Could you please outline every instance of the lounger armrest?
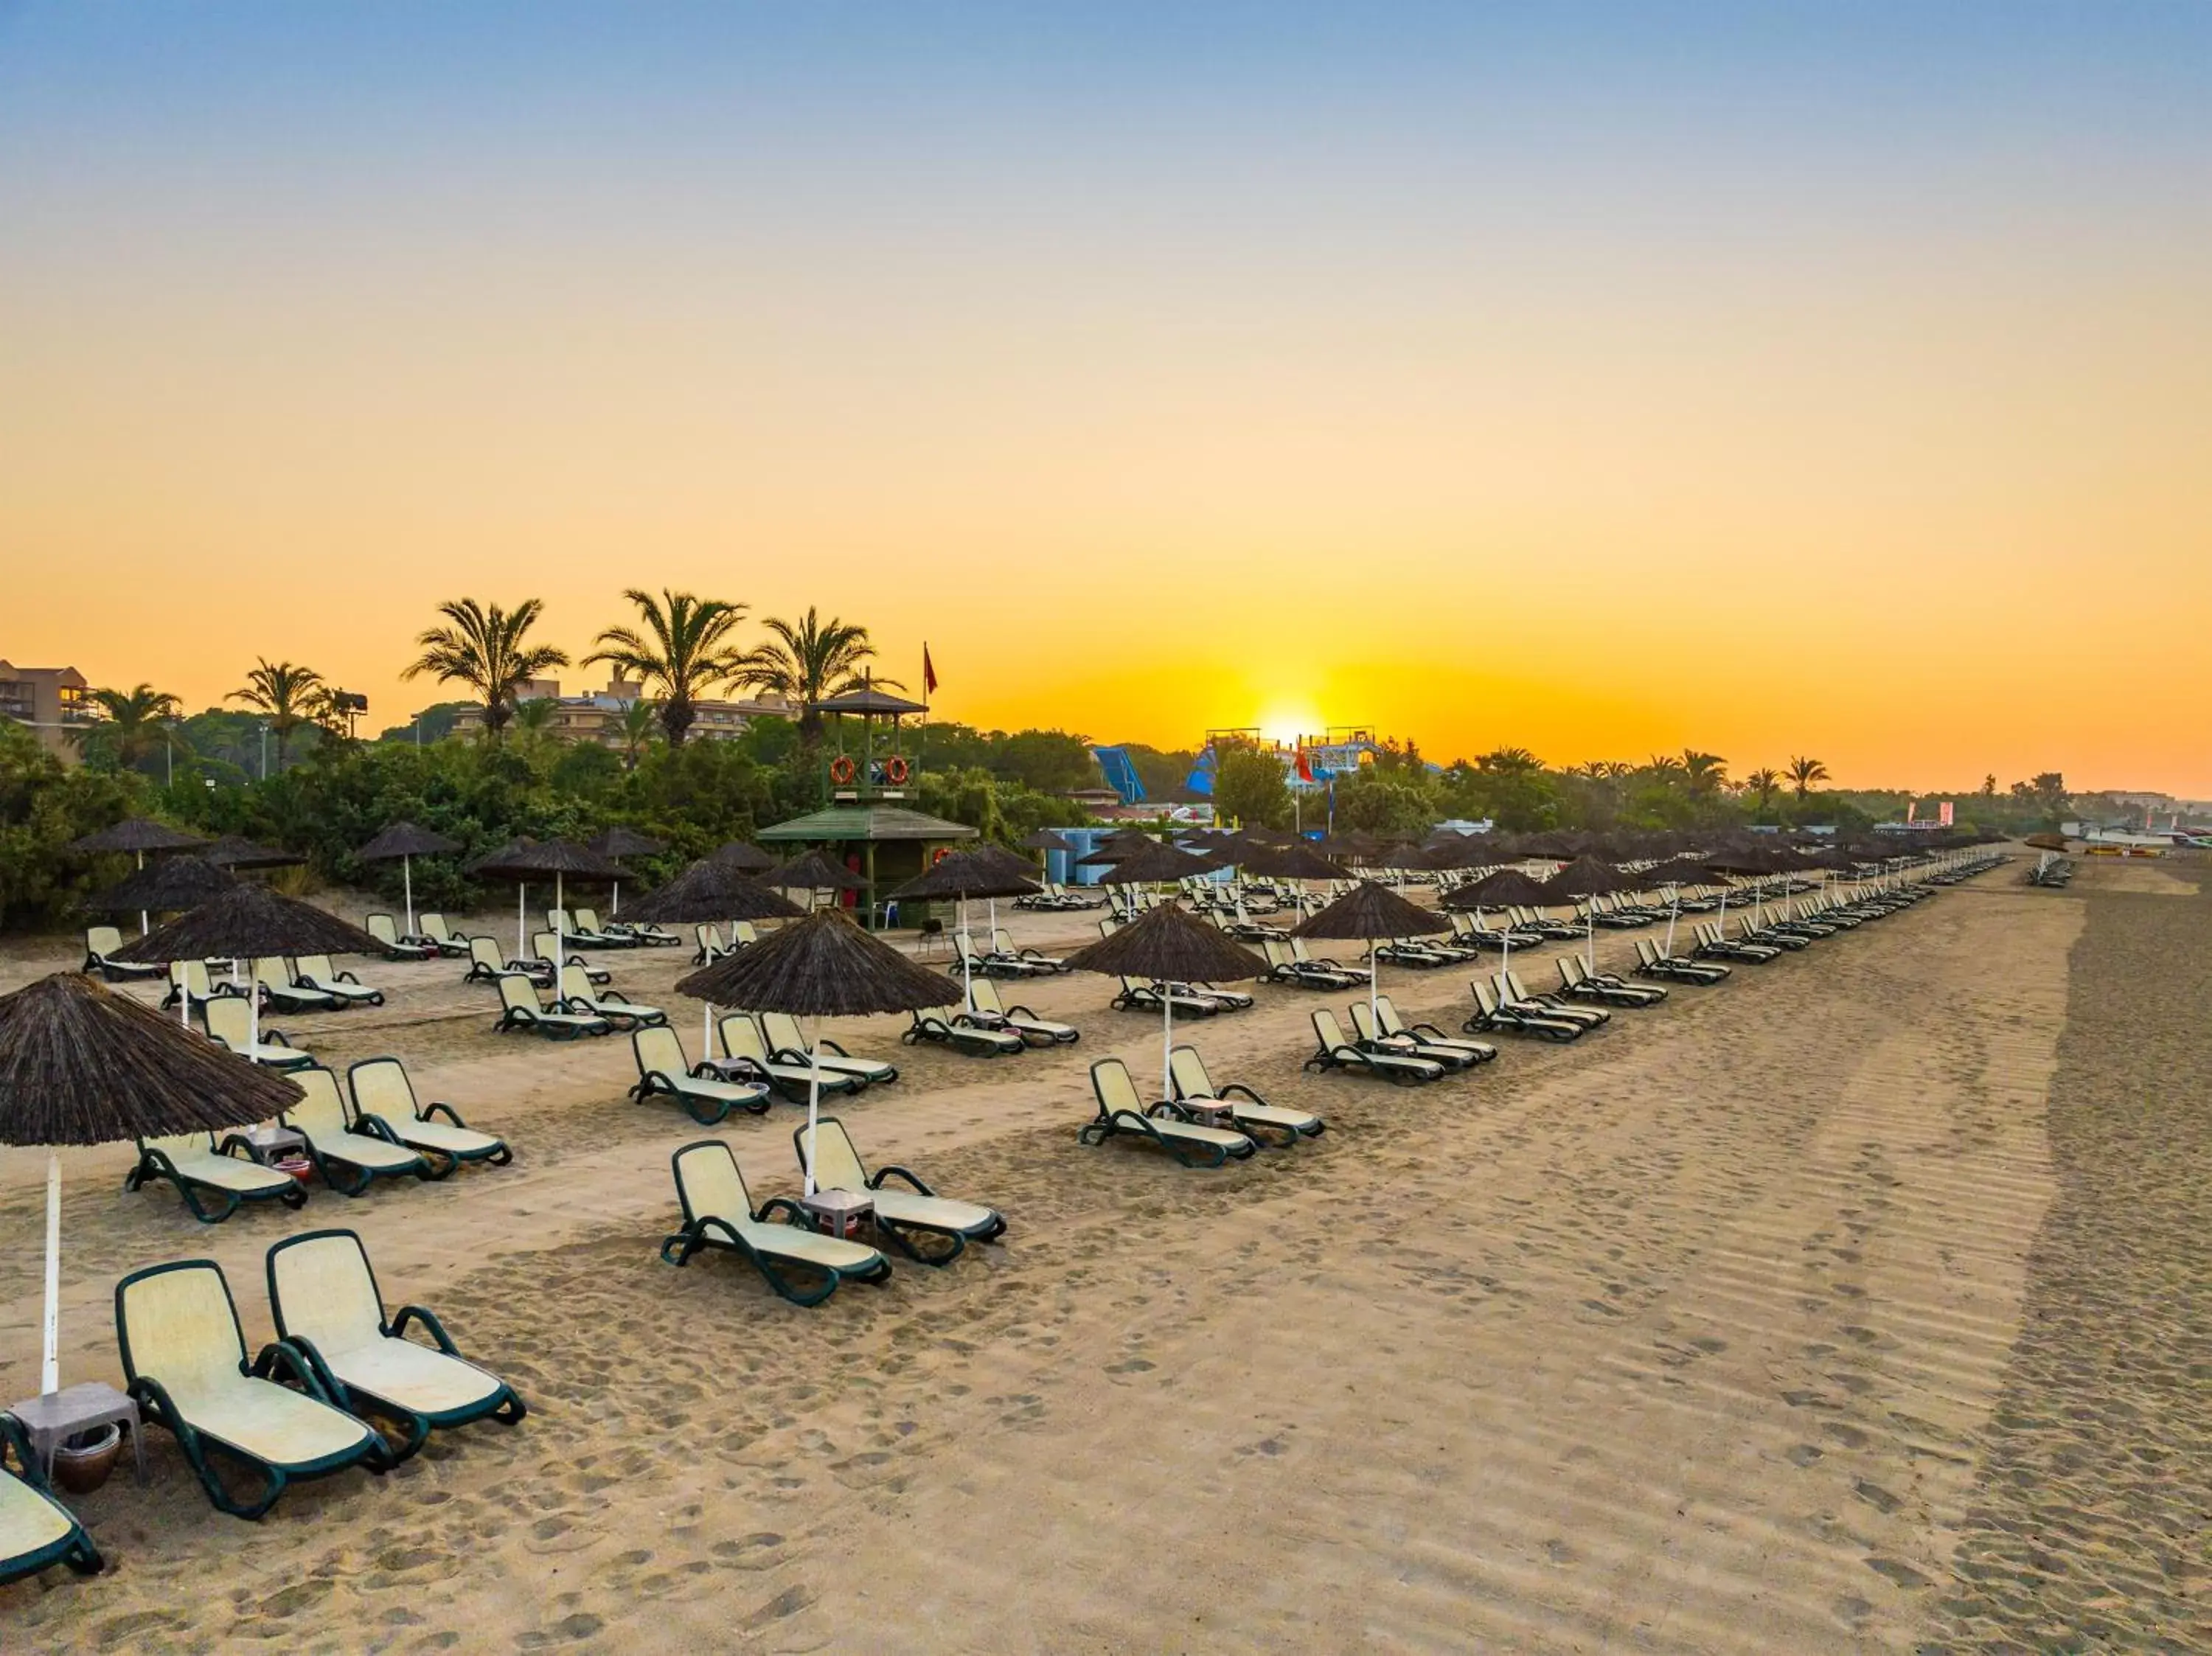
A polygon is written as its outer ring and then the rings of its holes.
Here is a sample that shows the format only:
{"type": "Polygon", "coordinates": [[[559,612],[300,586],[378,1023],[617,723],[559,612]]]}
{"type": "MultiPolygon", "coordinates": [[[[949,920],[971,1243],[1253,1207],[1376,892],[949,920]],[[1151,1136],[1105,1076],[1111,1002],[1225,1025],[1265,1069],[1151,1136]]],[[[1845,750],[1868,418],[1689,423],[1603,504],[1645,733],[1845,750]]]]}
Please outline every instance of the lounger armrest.
{"type": "Polygon", "coordinates": [[[404,1143],[390,1125],[381,1117],[364,1114],[357,1117],[358,1126],[364,1136],[380,1138],[398,1147],[405,1148],[404,1143]]]}
{"type": "Polygon", "coordinates": [[[410,1322],[419,1322],[435,1343],[439,1350],[447,1355],[458,1357],[461,1355],[434,1313],[425,1307],[411,1304],[402,1307],[392,1319],[386,1331],[392,1338],[403,1338],[410,1322]]]}
{"type": "Polygon", "coordinates": [[[332,1407],[339,1406],[318,1371],[322,1366],[319,1354],[312,1362],[300,1347],[313,1350],[303,1338],[296,1344],[281,1341],[266,1345],[255,1360],[248,1374],[254,1379],[276,1380],[278,1368],[286,1369],[311,1397],[332,1407]]]}
{"type": "Polygon", "coordinates": [[[454,1126],[465,1129],[467,1125],[450,1103],[434,1102],[421,1110],[420,1119],[429,1121],[442,1118],[454,1126]]]}
{"type": "MultiPolygon", "coordinates": [[[[242,1134],[232,1134],[224,1137],[216,1148],[216,1154],[228,1156],[237,1154],[259,1165],[270,1165],[264,1151],[247,1140],[242,1134]]],[[[149,1152],[149,1155],[161,1155],[162,1162],[167,1164],[169,1158],[159,1152],[149,1152]]]]}
{"type": "MultiPolygon", "coordinates": [[[[290,1356],[304,1362],[315,1376],[317,1384],[328,1398],[336,1398],[343,1394],[340,1384],[324,1357],[310,1339],[302,1335],[289,1335],[265,1350],[263,1355],[264,1362],[273,1367],[274,1353],[282,1349],[290,1356]]],[[[264,1365],[257,1363],[257,1372],[264,1365]]]]}
{"type": "Polygon", "coordinates": [[[258,1031],[262,1044],[289,1047],[291,1044],[286,1035],[281,1031],[264,1028],[258,1031]]]}
{"type": "Polygon", "coordinates": [[[1406,1026],[1405,1033],[1429,1040],[1449,1042],[1449,1039],[1440,1028],[1431,1023],[1419,1022],[1406,1026]]]}
{"type": "Polygon", "coordinates": [[[1244,1083],[1229,1083],[1217,1088],[1215,1096],[1224,1099],[1240,1095],[1255,1104],[1265,1107],[1268,1102],[1264,1097],[1244,1083]]]}
{"type": "Polygon", "coordinates": [[[1006,1016],[1020,1017],[1039,1022],[1038,1014],[1024,1004],[1016,1004],[1006,1007],[1006,1016]]]}
{"type": "Polygon", "coordinates": [[[801,1049],[789,1048],[772,1049],[769,1054],[769,1062],[787,1065],[803,1069],[815,1067],[809,1054],[801,1049]]]}
{"type": "Polygon", "coordinates": [[[44,1493],[48,1489],[46,1483],[21,1425],[12,1414],[0,1413],[0,1459],[4,1459],[7,1449],[12,1449],[23,1481],[33,1489],[44,1493]]]}
{"type": "Polygon", "coordinates": [[[917,1193],[928,1197],[934,1197],[934,1191],[915,1174],[902,1165],[891,1164],[879,1168],[867,1180],[870,1189],[882,1189],[885,1180],[895,1176],[910,1186],[917,1193]]]}
{"type": "Polygon", "coordinates": [[[789,1222],[804,1228],[808,1226],[807,1216],[796,1202],[788,1198],[778,1196],[768,1198],[753,1212],[752,1218],[757,1222],[766,1222],[774,1216],[780,1214],[787,1216],[789,1222]]]}
{"type": "Polygon", "coordinates": [[[828,1038],[817,1036],[816,1049],[825,1049],[833,1054],[841,1057],[851,1057],[849,1052],[836,1041],[828,1038]]]}

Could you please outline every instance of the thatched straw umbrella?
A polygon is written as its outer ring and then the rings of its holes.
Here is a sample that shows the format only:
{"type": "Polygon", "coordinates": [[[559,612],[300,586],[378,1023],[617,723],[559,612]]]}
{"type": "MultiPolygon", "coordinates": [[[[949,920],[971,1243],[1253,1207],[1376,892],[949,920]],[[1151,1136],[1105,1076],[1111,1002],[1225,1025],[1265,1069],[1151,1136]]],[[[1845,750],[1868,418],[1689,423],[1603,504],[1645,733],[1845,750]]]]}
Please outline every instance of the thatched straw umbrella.
{"type": "Polygon", "coordinates": [[[1338,940],[1361,940],[1368,943],[1370,973],[1370,1018],[1375,1017],[1379,989],[1379,959],[1375,949],[1377,942],[1438,934],[1451,930],[1450,922],[1440,914],[1418,906],[1371,880],[1363,880],[1349,892],[1294,928],[1292,937],[1338,940]]]}
{"type": "Polygon", "coordinates": [[[58,1391],[59,1145],[87,1145],[250,1125],[272,1118],[302,1097],[299,1086],[173,1026],[150,1009],[77,974],[57,974],[0,998],[0,1144],[49,1148],[41,1390],[47,1394],[58,1391]]]}
{"type": "Polygon", "coordinates": [[[292,866],[306,863],[306,855],[265,846],[232,834],[219,837],[198,853],[202,859],[222,868],[234,870],[292,866]]]}
{"type": "MultiPolygon", "coordinates": [[[[586,847],[617,862],[623,858],[656,855],[669,849],[665,843],[618,824],[585,841],[586,847]]],[[[620,884],[618,877],[613,883],[610,913],[619,913],[620,884]]]]}
{"type": "MultiPolygon", "coordinates": [[[[1114,976],[1140,976],[1164,983],[1239,982],[1263,976],[1267,969],[1257,955],[1170,901],[1131,924],[1066,957],[1067,968],[1114,976]]],[[[1173,993],[1163,992],[1163,1098],[1173,1096],[1171,1073],[1173,993]]]]}
{"type": "MultiPolygon", "coordinates": [[[[222,957],[232,960],[234,977],[239,976],[239,962],[258,956],[300,954],[378,954],[383,947],[363,931],[309,904],[274,893],[262,885],[240,883],[116,952],[116,959],[154,964],[222,957]]],[[[259,992],[248,992],[250,1045],[258,1046],[259,992]]],[[[191,995],[179,995],[179,1022],[189,1027],[191,995]]]]}
{"type": "Polygon", "coordinates": [[[995,934],[995,900],[1000,896],[1013,897],[1033,894],[1040,889],[1030,877],[1027,863],[989,846],[978,846],[948,853],[921,875],[897,888],[891,895],[895,900],[934,901],[952,900],[957,903],[962,944],[962,981],[965,1005],[972,1010],[972,945],[965,916],[965,901],[971,897],[984,898],[991,903],[991,927],[995,934]]]}
{"type": "Polygon", "coordinates": [[[1725,891],[1726,881],[1714,870],[1702,861],[1685,856],[1674,858],[1644,869],[1639,877],[1653,888],[1666,887],[1674,890],[1663,953],[1671,957],[1680,905],[1680,888],[1686,883],[1698,888],[1717,886],[1725,891]]]}
{"type": "Polygon", "coordinates": [[[783,890],[804,890],[808,894],[807,907],[814,907],[814,894],[823,889],[839,892],[861,889],[867,883],[817,847],[810,849],[762,876],[763,883],[783,890]]]}
{"type": "Polygon", "coordinates": [[[709,859],[733,869],[741,873],[764,873],[778,866],[776,858],[756,846],[741,840],[733,840],[725,844],[711,853],[709,859]]]}
{"type": "MultiPolygon", "coordinates": [[[[65,849],[87,854],[127,852],[135,855],[137,870],[144,870],[147,852],[199,848],[207,842],[199,837],[144,818],[129,818],[69,842],[65,849]]],[[[140,913],[142,937],[149,931],[149,913],[140,913]]]]}
{"type": "Polygon", "coordinates": [[[473,871],[480,875],[518,880],[518,956],[526,956],[526,889],[533,877],[552,876],[556,883],[555,960],[557,964],[563,954],[562,914],[565,907],[565,879],[610,880],[620,877],[621,869],[608,858],[571,841],[554,840],[538,844],[520,842],[477,862],[473,871]]]}
{"type": "MultiPolygon", "coordinates": [[[[799,919],[805,912],[785,898],[711,857],[692,863],[676,877],[633,906],[633,919],[663,925],[710,925],[725,921],[799,919]]],[[[706,1005],[702,1027],[702,1059],[711,1052],[713,1004],[706,1005]]]]}
{"type": "Polygon", "coordinates": [[[198,856],[179,854],[135,870],[114,886],[85,901],[88,907],[101,913],[173,913],[194,907],[236,884],[233,876],[198,856]]]}
{"type": "MultiPolygon", "coordinates": [[[[1479,927],[1484,907],[1507,907],[1516,905],[1542,905],[1549,900],[1545,886],[1516,867],[1499,870],[1480,880],[1455,889],[1443,900],[1443,907],[1473,912],[1479,927]]],[[[1510,923],[1501,933],[1501,973],[1509,970],[1513,931],[1510,923]]]]}
{"type": "MultiPolygon", "coordinates": [[[[750,1010],[786,1012],[797,1018],[851,1016],[952,1005],[961,996],[950,980],[922,968],[862,930],[839,909],[830,907],[796,921],[756,944],[677,981],[677,991],[714,1004],[729,1004],[750,1010]]],[[[807,1046],[810,1071],[805,1195],[814,1194],[815,1136],[818,1119],[819,1071],[811,1040],[807,1046]]]]}
{"type": "Polygon", "coordinates": [[[407,937],[416,935],[411,888],[411,858],[413,855],[451,855],[463,849],[460,842],[403,820],[393,822],[354,853],[362,861],[388,860],[396,857],[402,860],[407,937]]]}
{"type": "MultiPolygon", "coordinates": [[[[1723,874],[1761,877],[1772,870],[1773,865],[1767,849],[1754,845],[1748,846],[1732,846],[1720,850],[1698,858],[1708,868],[1723,874]]],[[[1719,925],[1724,928],[1729,888],[1724,883],[1721,888],[1721,906],[1717,918],[1719,925]]]]}
{"type": "Polygon", "coordinates": [[[1593,856],[1584,855],[1566,865],[1544,884],[1552,901],[1590,900],[1586,919],[1586,966],[1595,973],[1595,898],[1641,889],[1638,878],[1593,856]]]}

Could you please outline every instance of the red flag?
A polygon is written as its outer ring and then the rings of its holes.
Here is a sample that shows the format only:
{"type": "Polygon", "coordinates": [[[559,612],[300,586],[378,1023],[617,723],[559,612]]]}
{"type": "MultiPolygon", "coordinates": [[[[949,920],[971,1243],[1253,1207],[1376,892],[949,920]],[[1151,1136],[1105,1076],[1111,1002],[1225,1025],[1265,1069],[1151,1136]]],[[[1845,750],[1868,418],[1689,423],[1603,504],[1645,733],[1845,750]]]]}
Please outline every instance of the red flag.
{"type": "Polygon", "coordinates": [[[938,681],[927,643],[924,644],[923,688],[926,697],[935,693],[938,687],[938,681]]]}
{"type": "Polygon", "coordinates": [[[1315,780],[1310,750],[1302,745],[1296,751],[1296,773],[1300,780],[1311,784],[1315,780]]]}

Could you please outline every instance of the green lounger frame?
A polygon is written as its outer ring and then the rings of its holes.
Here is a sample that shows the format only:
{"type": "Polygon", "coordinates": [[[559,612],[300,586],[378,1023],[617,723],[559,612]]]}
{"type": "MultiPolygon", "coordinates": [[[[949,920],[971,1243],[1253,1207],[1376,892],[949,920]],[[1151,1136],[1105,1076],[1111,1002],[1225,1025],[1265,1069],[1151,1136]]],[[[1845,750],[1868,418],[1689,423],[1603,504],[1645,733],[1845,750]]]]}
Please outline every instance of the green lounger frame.
{"type": "Polygon", "coordinates": [[[129,1395],[139,1406],[143,1418],[172,1432],[195,1476],[219,1511],[250,1520],[264,1516],[292,1482],[334,1474],[356,1465],[380,1476],[393,1465],[391,1450],[378,1431],[347,1414],[325,1391],[319,1378],[295,1350],[276,1342],[268,1345],[249,1366],[234,1298],[219,1265],[210,1259],[177,1261],[131,1272],[117,1283],[114,1297],[117,1337],[129,1395]],[[298,1461],[275,1463],[198,1427],[179,1409],[158,1376],[139,1373],[131,1337],[128,1296],[134,1287],[175,1272],[210,1272],[222,1290],[240,1377],[271,1383],[281,1368],[308,1398],[360,1428],[360,1436],[343,1447],[298,1461]],[[251,1471],[262,1480],[258,1491],[242,1501],[229,1492],[215,1468],[218,1458],[251,1471]]]}
{"type": "MultiPolygon", "coordinates": [[[[81,1574],[97,1574],[104,1567],[102,1557],[82,1525],[51,1493],[21,1423],[11,1415],[0,1414],[0,1456],[11,1448],[21,1470],[19,1479],[27,1492],[5,1492],[6,1502],[36,1501],[49,1508],[62,1532],[54,1539],[17,1555],[0,1557],[0,1585],[33,1575],[59,1563],[81,1574]]],[[[9,1477],[4,1469],[0,1469],[0,1482],[9,1477]]]]}
{"type": "Polygon", "coordinates": [[[337,1406],[364,1420],[373,1416],[403,1426],[405,1436],[392,1452],[394,1465],[407,1460],[421,1449],[432,1430],[489,1418],[511,1428],[527,1417],[527,1406],[511,1385],[464,1357],[434,1312],[410,1303],[387,1319],[373,1266],[356,1232],[334,1228],[300,1234],[278,1242],[269,1250],[265,1265],[270,1302],[280,1342],[294,1350],[312,1368],[325,1393],[337,1406]],[[441,1410],[417,1410],[362,1384],[343,1381],[313,1341],[288,1321],[280,1281],[280,1262],[287,1252],[308,1244],[350,1243],[374,1307],[377,1334],[386,1340],[402,1340],[410,1323],[419,1324],[435,1344],[438,1352],[479,1373],[489,1385],[484,1394],[465,1404],[441,1410]]]}
{"type": "Polygon", "coordinates": [[[915,1045],[923,1041],[949,1045],[956,1050],[988,1059],[1018,1055],[1028,1049],[1026,1041],[1011,1031],[987,1028],[915,1010],[909,1028],[899,1036],[902,1044],[915,1045]]]}
{"type": "Polygon", "coordinates": [[[1087,1146],[1100,1145],[1119,1134],[1149,1140],[1184,1167],[1219,1168],[1231,1158],[1246,1159],[1256,1154],[1257,1143],[1247,1133],[1202,1128],[1193,1123],[1172,1103],[1157,1104],[1149,1113],[1138,1103],[1133,1083],[1121,1059],[1100,1059],[1090,1067],[1099,1114],[1079,1131],[1079,1143],[1087,1146]],[[1119,1069],[1133,1102],[1109,1105],[1100,1074],[1119,1069]],[[1161,1120],[1193,1130],[1188,1133],[1162,1132],[1161,1120]]]}
{"type": "Polygon", "coordinates": [[[748,1259],[778,1296],[803,1307],[823,1303],[848,1279],[880,1284],[890,1277],[890,1264],[878,1251],[856,1244],[846,1244],[857,1257],[850,1266],[772,1255],[755,1247],[741,1227],[720,1215],[697,1213],[684,1169],[688,1158],[706,1157],[708,1170],[718,1174],[726,1157],[733,1194],[754,1226],[766,1225],[779,1216],[787,1216],[803,1235],[805,1212],[792,1199],[775,1196],[752,1209],[731,1145],[724,1139],[708,1139],[678,1147],[671,1158],[684,1216],[684,1228],[665,1238],[659,1254],[664,1263],[683,1267],[702,1249],[727,1249],[748,1259]],[[801,1271],[818,1273],[823,1280],[811,1287],[793,1273],[801,1271]]]}
{"type": "MultiPolygon", "coordinates": [[[[969,1241],[992,1243],[1006,1232],[1006,1220],[994,1210],[976,1204],[954,1203],[941,1198],[915,1173],[902,1165],[890,1163],[869,1172],[839,1117],[830,1115],[817,1118],[817,1188],[824,1172],[830,1174],[834,1188],[848,1187],[836,1180],[838,1161],[848,1162],[866,1191],[896,1196],[902,1193],[886,1186],[886,1180],[896,1179],[909,1187],[913,1195],[944,1204],[947,1210],[972,1207],[980,1216],[964,1224],[946,1222],[911,1212],[894,1215],[879,1204],[872,1217],[877,1234],[919,1263],[939,1268],[957,1259],[969,1241]]],[[[807,1126],[795,1126],[792,1137],[803,1176],[808,1168],[807,1126]]]]}
{"type": "MultiPolygon", "coordinates": [[[[274,1186],[264,1191],[246,1192],[234,1191],[197,1179],[179,1168],[158,1144],[139,1141],[139,1160],[123,1181],[125,1192],[135,1192],[155,1178],[168,1180],[177,1188],[187,1209],[200,1223],[213,1224],[228,1220],[245,1201],[274,1198],[295,1211],[305,1205],[309,1192],[298,1180],[288,1179],[289,1189],[274,1186]]],[[[211,1153],[228,1155],[234,1143],[243,1148],[245,1141],[234,1134],[219,1147],[211,1147],[211,1153]]],[[[252,1165],[264,1165],[249,1155],[237,1158],[252,1165]]]]}

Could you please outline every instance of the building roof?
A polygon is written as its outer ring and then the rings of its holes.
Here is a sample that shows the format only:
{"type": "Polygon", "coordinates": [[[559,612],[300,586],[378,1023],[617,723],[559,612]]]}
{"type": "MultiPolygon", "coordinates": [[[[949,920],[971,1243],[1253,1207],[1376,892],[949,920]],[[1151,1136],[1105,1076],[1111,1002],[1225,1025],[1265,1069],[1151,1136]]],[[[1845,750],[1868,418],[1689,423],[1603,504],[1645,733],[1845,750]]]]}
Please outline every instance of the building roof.
{"type": "Polygon", "coordinates": [[[960,840],[977,837],[975,828],[904,808],[885,805],[842,805],[818,810],[761,830],[757,836],[762,841],[905,841],[960,840]]]}
{"type": "Polygon", "coordinates": [[[818,713],[882,715],[911,715],[927,713],[926,705],[898,697],[871,686],[817,701],[810,705],[810,710],[818,713]]]}

